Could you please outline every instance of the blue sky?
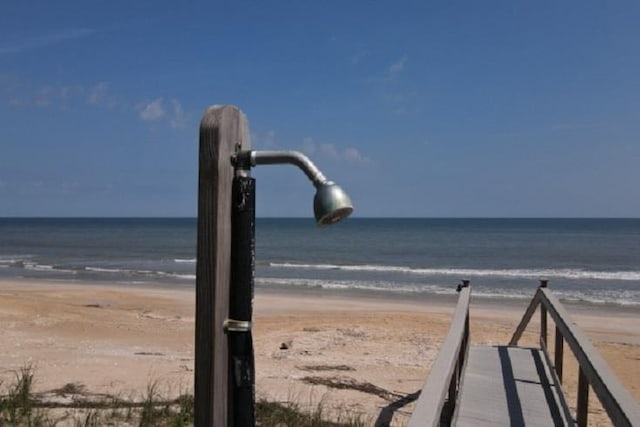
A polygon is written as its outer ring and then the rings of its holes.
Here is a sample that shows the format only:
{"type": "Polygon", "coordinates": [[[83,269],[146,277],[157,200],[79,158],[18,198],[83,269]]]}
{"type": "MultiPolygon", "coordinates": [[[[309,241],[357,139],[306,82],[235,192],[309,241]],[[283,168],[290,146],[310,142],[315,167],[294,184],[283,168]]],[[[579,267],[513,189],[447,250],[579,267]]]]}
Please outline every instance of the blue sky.
{"type": "MultiPolygon", "coordinates": [[[[557,217],[640,217],[640,3],[632,1],[487,1],[408,2],[354,1],[118,2],[114,1],[38,2],[6,0],[0,10],[0,216],[196,216],[198,123],[207,105],[236,104],[248,115],[254,149],[301,149],[352,195],[358,216],[557,217]]],[[[311,216],[313,190],[303,175],[292,167],[261,166],[252,172],[258,180],[258,216],[311,216]]]]}

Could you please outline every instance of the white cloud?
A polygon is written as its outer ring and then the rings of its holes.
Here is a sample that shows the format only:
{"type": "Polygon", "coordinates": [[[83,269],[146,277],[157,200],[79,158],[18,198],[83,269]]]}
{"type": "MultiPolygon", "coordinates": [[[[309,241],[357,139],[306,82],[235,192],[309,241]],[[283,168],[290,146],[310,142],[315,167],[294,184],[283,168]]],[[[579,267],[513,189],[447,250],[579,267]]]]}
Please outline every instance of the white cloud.
{"type": "Polygon", "coordinates": [[[264,144],[265,148],[273,148],[277,146],[276,133],[274,130],[268,130],[266,134],[264,140],[264,144]]]}
{"type": "Polygon", "coordinates": [[[115,98],[109,94],[109,84],[105,82],[101,82],[96,84],[96,85],[89,89],[86,101],[89,104],[95,106],[104,106],[110,108],[115,107],[117,103],[115,98]]]}
{"type": "Polygon", "coordinates": [[[43,86],[39,89],[16,94],[16,90],[12,90],[8,105],[15,107],[26,107],[30,106],[45,107],[60,107],[65,108],[76,105],[81,102],[86,101],[87,104],[95,106],[103,106],[112,107],[116,105],[115,98],[109,95],[107,91],[108,87],[107,83],[102,82],[89,89],[80,85],[49,85],[43,86]]]}
{"type": "Polygon", "coordinates": [[[141,120],[149,122],[158,122],[170,126],[174,129],[182,129],[188,126],[188,116],[185,112],[183,107],[179,100],[173,98],[166,102],[165,103],[164,98],[160,97],[151,101],[140,103],[137,107],[138,115],[141,120]]]}
{"type": "Polygon", "coordinates": [[[569,122],[567,123],[559,123],[552,126],[551,129],[553,131],[571,131],[578,130],[599,128],[603,127],[607,127],[609,125],[602,123],[591,123],[569,122]]]}
{"type": "Polygon", "coordinates": [[[346,160],[353,162],[361,162],[365,160],[358,150],[352,147],[350,147],[344,150],[344,156],[346,160]]]}
{"type": "Polygon", "coordinates": [[[332,144],[321,144],[319,147],[319,152],[323,155],[327,157],[334,158],[338,157],[338,151],[334,145],[332,144]]]}
{"type": "Polygon", "coordinates": [[[276,130],[270,129],[262,136],[257,135],[256,142],[263,148],[267,148],[272,149],[278,147],[278,141],[276,137],[276,130]]]}
{"type": "MultiPolygon", "coordinates": [[[[8,93],[4,101],[9,106],[15,108],[26,108],[34,106],[44,108],[84,108],[88,106],[96,108],[117,108],[136,113],[139,119],[149,122],[159,122],[175,129],[183,129],[189,125],[189,116],[178,99],[173,98],[167,101],[161,97],[148,101],[136,103],[119,98],[113,95],[109,83],[102,81],[91,86],[71,85],[50,85],[29,89],[16,93],[14,81],[9,76],[0,74],[0,96],[3,90],[8,93]]],[[[275,140],[275,132],[271,131],[266,137],[275,140]]]]}
{"type": "Polygon", "coordinates": [[[59,88],[59,94],[62,100],[66,100],[68,98],[72,95],[73,88],[69,86],[64,86],[59,88]]]}
{"type": "Polygon", "coordinates": [[[415,91],[411,91],[402,77],[406,70],[409,59],[407,56],[403,56],[398,59],[389,65],[381,72],[377,76],[373,77],[369,80],[376,95],[384,104],[385,108],[391,113],[395,115],[403,115],[412,110],[408,104],[415,95],[415,91]]]}
{"type": "Polygon", "coordinates": [[[0,73],[0,89],[5,90],[9,90],[13,89],[19,85],[19,78],[14,74],[4,73],[0,73]]]}
{"type": "Polygon", "coordinates": [[[316,154],[322,157],[337,160],[343,160],[352,163],[367,163],[371,161],[361,154],[356,148],[350,147],[343,149],[338,147],[334,144],[329,143],[321,144],[316,144],[311,137],[304,137],[300,150],[310,156],[316,154]]]}
{"type": "Polygon", "coordinates": [[[42,88],[37,96],[34,101],[35,105],[40,107],[44,107],[50,105],[54,96],[54,92],[53,88],[47,86],[42,88]]]}
{"type": "Polygon", "coordinates": [[[34,180],[36,181],[31,181],[25,184],[19,191],[23,194],[32,195],[43,194],[45,188],[44,181],[40,180],[34,180]]]}
{"type": "Polygon", "coordinates": [[[251,132],[251,140],[254,145],[263,149],[275,149],[278,147],[277,136],[276,132],[273,130],[269,130],[263,135],[256,133],[251,132]]]}
{"type": "Polygon", "coordinates": [[[388,87],[397,85],[401,76],[404,72],[409,59],[408,56],[402,56],[389,65],[385,68],[379,71],[368,79],[369,82],[379,87],[388,87]]]}
{"type": "Polygon", "coordinates": [[[139,116],[142,120],[147,121],[155,121],[160,119],[164,117],[166,113],[165,109],[163,105],[163,98],[158,98],[148,103],[143,104],[138,107],[139,112],[139,116]]]}
{"type": "Polygon", "coordinates": [[[55,33],[32,37],[19,40],[13,40],[0,44],[0,56],[9,54],[18,53],[25,51],[44,47],[57,44],[64,41],[74,39],[86,37],[96,32],[95,30],[83,28],[79,29],[71,29],[65,30],[55,33]]]}
{"type": "Polygon", "coordinates": [[[360,63],[361,60],[367,56],[367,52],[365,51],[360,51],[351,56],[350,61],[352,65],[356,65],[360,63]]]}
{"type": "Polygon", "coordinates": [[[315,153],[316,149],[315,143],[314,143],[312,138],[310,137],[305,137],[303,139],[301,151],[302,151],[307,154],[311,155],[315,153]]]}
{"type": "Polygon", "coordinates": [[[102,99],[106,96],[108,89],[108,84],[104,82],[100,82],[92,88],[88,96],[87,101],[90,104],[94,105],[99,103],[101,99],[102,99]]]}
{"type": "Polygon", "coordinates": [[[175,129],[181,129],[186,127],[187,123],[187,119],[183,109],[179,101],[173,98],[171,101],[173,112],[172,116],[170,120],[171,126],[175,129]]]}
{"type": "Polygon", "coordinates": [[[9,100],[8,105],[12,107],[22,107],[27,105],[27,101],[26,100],[21,98],[16,97],[9,100]]]}
{"type": "Polygon", "coordinates": [[[78,191],[81,187],[79,182],[73,181],[75,182],[64,182],[60,184],[59,190],[61,194],[66,195],[71,195],[77,193],[78,191]]]}
{"type": "Polygon", "coordinates": [[[387,81],[396,81],[405,69],[405,65],[408,59],[405,55],[395,62],[388,67],[385,77],[387,81]]]}

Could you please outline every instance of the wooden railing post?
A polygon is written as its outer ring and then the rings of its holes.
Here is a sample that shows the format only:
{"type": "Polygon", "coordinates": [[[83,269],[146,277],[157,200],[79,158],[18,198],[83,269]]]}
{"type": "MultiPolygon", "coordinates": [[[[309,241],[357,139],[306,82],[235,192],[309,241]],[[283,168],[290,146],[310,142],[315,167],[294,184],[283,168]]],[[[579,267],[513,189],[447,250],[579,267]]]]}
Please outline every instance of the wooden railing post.
{"type": "MultiPolygon", "coordinates": [[[[543,343],[546,347],[547,343],[547,310],[543,303],[541,304],[540,309],[541,320],[540,327],[540,338],[543,343]]],[[[547,288],[548,280],[540,280],[540,288],[547,288]]]]}
{"type": "Polygon", "coordinates": [[[559,381],[562,382],[563,376],[563,353],[564,341],[560,330],[556,325],[555,332],[555,345],[554,364],[557,375],[559,381]]]}
{"type": "Polygon", "coordinates": [[[195,339],[194,398],[194,426],[199,427],[224,427],[228,425],[228,343],[222,326],[228,317],[230,276],[231,229],[231,193],[234,170],[231,161],[232,154],[239,149],[250,149],[248,126],[244,115],[236,106],[217,106],[206,109],[200,125],[199,158],[198,229],[197,242],[195,339]]]}
{"type": "MultiPolygon", "coordinates": [[[[469,321],[468,306],[467,309],[463,334],[459,351],[457,355],[455,368],[449,384],[447,402],[441,415],[441,420],[445,420],[445,424],[450,424],[458,398],[463,370],[464,364],[466,359],[467,353],[469,333],[469,321]]],[[[457,292],[459,293],[464,289],[470,286],[470,280],[462,280],[462,283],[458,285],[457,292]]]]}
{"type": "Polygon", "coordinates": [[[588,419],[588,411],[589,389],[589,382],[587,377],[581,366],[579,369],[578,385],[577,404],[577,410],[576,408],[577,416],[577,423],[578,427],[586,427],[588,419]]]}
{"type": "MultiPolygon", "coordinates": [[[[460,352],[458,356],[458,365],[460,368],[458,374],[458,385],[462,374],[461,369],[464,364],[467,354],[468,343],[470,331],[469,328],[469,312],[467,307],[467,310],[461,348],[460,352]]],[[[470,288],[470,280],[462,280],[462,288],[470,288]]]]}

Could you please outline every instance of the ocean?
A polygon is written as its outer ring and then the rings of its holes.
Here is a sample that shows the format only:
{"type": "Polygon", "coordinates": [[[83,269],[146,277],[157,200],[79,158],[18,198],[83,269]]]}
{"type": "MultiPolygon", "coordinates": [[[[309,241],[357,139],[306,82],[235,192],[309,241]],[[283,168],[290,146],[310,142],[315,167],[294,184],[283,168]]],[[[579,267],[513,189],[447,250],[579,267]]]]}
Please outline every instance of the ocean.
{"type": "MultiPolygon", "coordinates": [[[[363,292],[383,295],[426,296],[433,294],[451,294],[463,278],[471,281],[474,298],[530,299],[542,278],[548,279],[550,288],[563,300],[596,304],[640,306],[640,219],[381,219],[351,218],[332,227],[318,228],[311,218],[290,219],[258,219],[256,226],[256,288],[311,289],[329,292],[363,292]]],[[[50,219],[0,218],[0,279],[18,278],[66,281],[165,286],[195,286],[196,219],[86,218],[50,219]]]]}

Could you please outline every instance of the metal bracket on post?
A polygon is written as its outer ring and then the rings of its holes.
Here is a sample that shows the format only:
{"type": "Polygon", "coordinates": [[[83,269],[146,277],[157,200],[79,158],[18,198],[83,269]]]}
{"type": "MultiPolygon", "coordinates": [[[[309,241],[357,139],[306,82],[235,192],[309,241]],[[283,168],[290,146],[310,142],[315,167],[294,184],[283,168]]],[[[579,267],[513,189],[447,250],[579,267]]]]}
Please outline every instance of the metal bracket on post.
{"type": "Polygon", "coordinates": [[[226,319],[223,325],[223,329],[225,333],[236,332],[250,332],[252,328],[251,321],[243,321],[231,319],[226,319]]]}

